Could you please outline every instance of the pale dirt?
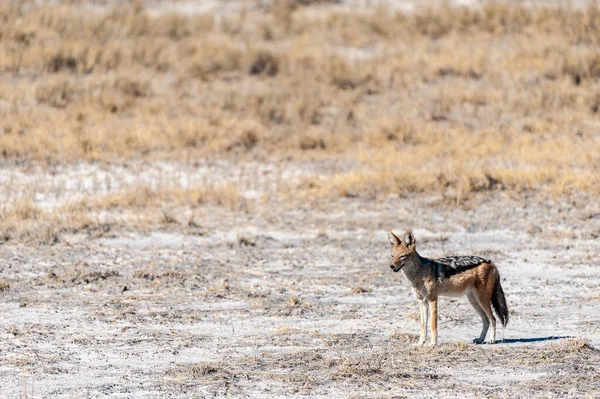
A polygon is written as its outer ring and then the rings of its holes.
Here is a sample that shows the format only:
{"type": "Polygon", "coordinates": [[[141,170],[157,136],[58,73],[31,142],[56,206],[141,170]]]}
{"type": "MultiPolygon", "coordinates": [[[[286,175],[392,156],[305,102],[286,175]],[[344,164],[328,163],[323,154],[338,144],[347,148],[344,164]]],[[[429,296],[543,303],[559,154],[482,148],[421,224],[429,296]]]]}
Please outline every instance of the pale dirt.
{"type": "MultiPolygon", "coordinates": [[[[509,196],[503,192],[483,193],[460,205],[428,194],[385,198],[346,198],[319,203],[275,200],[273,190],[305,173],[330,173],[340,167],[323,163],[265,163],[242,169],[229,162],[210,163],[134,163],[114,166],[98,164],[56,168],[6,167],[0,177],[5,183],[3,204],[39,189],[35,200],[49,208],[59,205],[87,187],[86,195],[101,195],[132,184],[157,185],[168,181],[196,185],[213,179],[235,183],[249,197],[248,206],[236,211],[207,205],[193,209],[195,227],[186,224],[189,209],[174,210],[181,223],[132,228],[125,223],[105,225],[103,229],[61,234],[56,245],[10,242],[0,245],[0,276],[12,285],[0,298],[0,397],[102,397],[300,397],[313,398],[374,397],[560,398],[600,397],[600,303],[598,269],[600,249],[600,210],[597,199],[574,195],[571,200],[555,201],[541,192],[509,196]],[[421,255],[475,254],[491,258],[499,268],[512,317],[506,329],[499,328],[497,345],[473,345],[470,341],[479,334],[481,323],[465,298],[441,299],[438,348],[414,348],[418,335],[417,305],[402,274],[390,272],[386,228],[399,232],[413,227],[421,255]]],[[[136,217],[134,210],[122,214],[123,220],[136,217]]]]}

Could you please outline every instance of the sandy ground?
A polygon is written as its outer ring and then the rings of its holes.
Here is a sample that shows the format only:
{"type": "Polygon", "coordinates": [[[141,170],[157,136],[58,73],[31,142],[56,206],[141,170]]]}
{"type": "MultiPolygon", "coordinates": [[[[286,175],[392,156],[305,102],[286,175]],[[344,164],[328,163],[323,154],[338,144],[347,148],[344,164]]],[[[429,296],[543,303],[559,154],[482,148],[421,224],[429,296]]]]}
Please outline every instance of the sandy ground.
{"type": "Polygon", "coordinates": [[[574,397],[600,397],[600,327],[598,263],[600,248],[600,211],[593,199],[583,197],[555,202],[538,193],[510,197],[500,191],[457,207],[431,195],[381,199],[347,198],[319,204],[279,201],[269,197],[269,188],[291,178],[292,171],[328,172],[328,165],[264,164],[254,179],[225,162],[187,171],[184,163],[115,166],[81,165],[44,172],[44,168],[5,168],[1,178],[12,183],[3,195],[13,199],[38,187],[37,201],[48,206],[61,203],[88,184],[86,176],[101,175],[86,193],[104,193],[127,180],[127,171],[137,170],[151,183],[157,179],[175,180],[173,172],[202,182],[208,175],[237,182],[254,204],[241,212],[207,205],[196,210],[195,226],[175,224],[134,229],[108,225],[105,229],[61,235],[58,243],[49,246],[10,242],[0,245],[0,274],[12,287],[0,295],[0,397],[220,397],[421,397],[574,397]],[[386,228],[399,232],[413,227],[421,255],[476,254],[489,257],[498,265],[510,310],[511,323],[497,334],[504,341],[492,346],[470,344],[480,331],[480,321],[465,298],[442,299],[440,307],[439,347],[415,347],[418,333],[418,307],[402,274],[390,272],[386,228]]]}

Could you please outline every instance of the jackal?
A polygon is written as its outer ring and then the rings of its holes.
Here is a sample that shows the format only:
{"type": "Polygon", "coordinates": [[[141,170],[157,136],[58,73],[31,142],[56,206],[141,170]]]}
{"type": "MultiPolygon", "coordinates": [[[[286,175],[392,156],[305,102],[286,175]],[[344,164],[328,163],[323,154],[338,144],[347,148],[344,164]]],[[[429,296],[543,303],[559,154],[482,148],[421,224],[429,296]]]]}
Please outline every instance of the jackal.
{"type": "Polygon", "coordinates": [[[466,295],[470,303],[481,318],[483,324],[483,328],[479,337],[474,339],[474,343],[483,343],[487,334],[490,322],[492,326],[491,334],[487,343],[494,343],[496,334],[496,319],[492,312],[492,305],[503,326],[507,324],[509,315],[505,297],[501,286],[499,273],[495,265],[489,260],[475,256],[453,256],[436,259],[430,259],[422,257],[416,252],[416,241],[411,231],[407,231],[401,241],[391,230],[388,234],[390,240],[392,261],[390,267],[395,272],[402,271],[411,284],[415,294],[420,303],[420,345],[425,342],[427,331],[428,306],[431,320],[431,345],[437,345],[437,307],[438,296],[461,296],[466,295]]]}

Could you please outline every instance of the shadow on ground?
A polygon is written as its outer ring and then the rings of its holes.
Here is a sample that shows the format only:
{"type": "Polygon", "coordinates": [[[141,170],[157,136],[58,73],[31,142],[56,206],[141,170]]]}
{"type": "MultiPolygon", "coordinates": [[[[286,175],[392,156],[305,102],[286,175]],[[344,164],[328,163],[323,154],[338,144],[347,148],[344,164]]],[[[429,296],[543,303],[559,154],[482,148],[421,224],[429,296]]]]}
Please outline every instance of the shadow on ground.
{"type": "Polygon", "coordinates": [[[523,338],[518,338],[510,339],[498,340],[494,343],[514,344],[515,343],[531,343],[538,342],[551,341],[563,339],[571,339],[577,337],[571,336],[551,336],[547,337],[543,337],[523,338]]]}

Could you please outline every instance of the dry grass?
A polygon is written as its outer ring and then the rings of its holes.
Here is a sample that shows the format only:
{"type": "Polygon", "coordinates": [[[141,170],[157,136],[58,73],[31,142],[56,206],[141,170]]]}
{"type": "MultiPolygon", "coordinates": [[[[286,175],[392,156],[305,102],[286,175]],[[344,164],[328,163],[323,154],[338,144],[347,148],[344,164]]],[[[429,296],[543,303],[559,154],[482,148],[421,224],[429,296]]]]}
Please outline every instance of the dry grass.
{"type": "MultiPolygon", "coordinates": [[[[318,176],[280,188],[313,196],[400,195],[411,192],[440,192],[458,203],[476,191],[543,189],[560,196],[576,191],[599,192],[600,145],[597,122],[600,103],[600,10],[594,5],[584,8],[519,6],[508,3],[490,3],[474,8],[451,7],[423,8],[411,13],[394,12],[383,7],[368,10],[350,11],[327,7],[315,14],[312,1],[280,2],[260,12],[248,8],[217,23],[212,15],[151,14],[139,3],[91,13],[79,6],[37,4],[24,1],[0,6],[3,24],[0,28],[0,115],[0,152],[5,159],[43,160],[53,162],[144,157],[178,159],[202,156],[264,159],[265,155],[298,159],[341,159],[356,166],[324,180],[318,176]]],[[[126,194],[107,201],[123,201],[134,206],[145,198],[126,194]]],[[[213,203],[214,192],[188,194],[213,203]]],[[[229,204],[237,201],[234,194],[215,194],[229,204]]]]}
{"type": "Polygon", "coordinates": [[[10,283],[5,279],[0,279],[0,292],[2,292],[6,291],[10,289],[10,283]]]}
{"type": "Polygon", "coordinates": [[[205,363],[201,364],[194,364],[190,366],[188,370],[190,374],[193,378],[196,378],[212,374],[218,372],[221,368],[220,364],[212,363],[205,363]]]}
{"type": "MultiPolygon", "coordinates": [[[[288,351],[284,353],[264,351],[260,356],[243,356],[217,363],[205,363],[194,365],[181,365],[168,372],[168,376],[183,389],[209,385],[218,390],[226,376],[241,375],[250,380],[271,386],[283,380],[287,389],[294,393],[315,394],[351,386],[358,392],[369,393],[368,398],[384,390],[406,392],[436,389],[445,392],[454,392],[459,386],[463,392],[469,392],[476,396],[485,392],[474,384],[465,380],[467,369],[471,377],[478,378],[472,364],[479,364],[489,373],[501,373],[506,369],[520,370],[520,374],[538,374],[542,371],[560,369],[560,375],[550,371],[547,377],[535,377],[530,381],[516,382],[518,391],[537,393],[565,395],[574,386],[586,393],[592,389],[588,384],[595,385],[593,368],[588,365],[598,359],[598,350],[590,346],[587,341],[575,339],[560,341],[543,346],[520,346],[500,345],[490,348],[459,343],[442,345],[437,347],[414,347],[402,337],[367,348],[361,335],[348,334],[343,337],[327,337],[326,343],[339,338],[345,338],[341,346],[326,345],[309,350],[288,351]],[[340,347],[345,354],[355,350],[352,356],[339,356],[340,347]],[[586,364],[581,363],[586,358],[586,364]]],[[[493,392],[500,397],[508,391],[507,387],[486,387],[487,393],[493,392]]],[[[298,330],[291,334],[302,334],[298,330]]]]}
{"type": "Polygon", "coordinates": [[[216,376],[221,376],[222,379],[224,375],[231,374],[229,370],[225,369],[223,365],[219,363],[199,363],[197,364],[191,364],[181,365],[167,373],[166,378],[175,382],[184,383],[189,380],[196,381],[209,380],[212,378],[219,378],[216,376]]]}
{"type": "Polygon", "coordinates": [[[287,307],[291,308],[308,309],[313,309],[315,304],[304,301],[297,297],[293,295],[291,295],[286,303],[287,307]]]}
{"type": "Polygon", "coordinates": [[[41,244],[53,244],[58,242],[60,234],[66,231],[75,231],[90,226],[92,222],[91,216],[79,210],[81,209],[68,207],[46,211],[42,209],[31,201],[22,200],[18,202],[12,207],[5,207],[0,210],[0,216],[1,226],[0,230],[1,238],[3,242],[11,240],[34,241],[41,244]]]}
{"type": "Polygon", "coordinates": [[[198,227],[194,219],[195,209],[207,205],[218,206],[233,210],[237,210],[246,203],[235,186],[228,184],[207,185],[187,189],[163,187],[158,189],[140,186],[101,197],[92,196],[51,207],[41,207],[29,199],[20,198],[10,205],[5,205],[0,210],[0,239],[4,242],[13,240],[43,244],[53,244],[58,243],[62,234],[84,232],[98,237],[109,232],[112,225],[126,224],[130,227],[142,227],[150,225],[164,225],[175,224],[192,228],[198,227]],[[123,214],[123,210],[136,211],[128,215],[123,214]]]}
{"type": "Polygon", "coordinates": [[[161,205],[178,206],[196,206],[204,204],[214,204],[232,208],[239,206],[243,199],[241,195],[235,186],[230,184],[219,184],[215,185],[206,185],[202,187],[186,189],[174,188],[165,188],[155,189],[145,186],[141,186],[111,194],[103,198],[92,200],[86,200],[81,202],[81,206],[87,207],[91,210],[106,210],[118,208],[141,208],[160,207],[161,205]]]}

